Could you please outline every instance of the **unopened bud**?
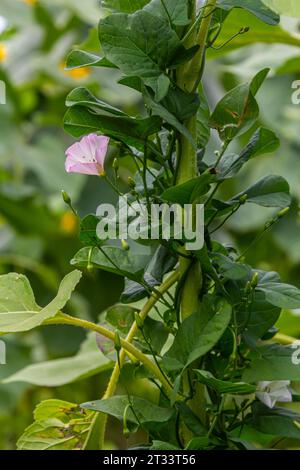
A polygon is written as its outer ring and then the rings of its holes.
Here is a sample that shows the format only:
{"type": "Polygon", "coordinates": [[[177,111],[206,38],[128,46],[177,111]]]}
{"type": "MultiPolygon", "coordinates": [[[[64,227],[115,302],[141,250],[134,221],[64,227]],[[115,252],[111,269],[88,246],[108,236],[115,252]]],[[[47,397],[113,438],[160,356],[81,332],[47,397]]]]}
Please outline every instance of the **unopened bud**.
{"type": "Polygon", "coordinates": [[[70,206],[72,203],[71,199],[69,195],[66,191],[62,190],[61,192],[63,200],[66,204],[70,206]]]}
{"type": "Polygon", "coordinates": [[[251,281],[251,286],[254,290],[257,287],[259,279],[259,275],[257,272],[255,273],[254,274],[251,281]]]}
{"type": "Polygon", "coordinates": [[[239,201],[241,205],[245,204],[246,203],[248,199],[248,195],[246,194],[244,194],[244,195],[240,197],[239,201]]]}
{"type": "Polygon", "coordinates": [[[121,242],[122,249],[125,251],[127,251],[131,248],[130,247],[126,240],[122,239],[121,242]]]}
{"type": "Polygon", "coordinates": [[[290,209],[290,207],[287,207],[283,209],[278,213],[277,217],[279,218],[282,218],[289,213],[290,209]]]}
{"type": "Polygon", "coordinates": [[[250,28],[251,27],[244,27],[240,29],[239,33],[242,34],[249,32],[250,28]]]}
{"type": "Polygon", "coordinates": [[[113,163],[112,165],[113,169],[117,171],[119,168],[119,162],[117,158],[114,158],[113,163]]]}
{"type": "Polygon", "coordinates": [[[119,333],[116,330],[115,334],[114,343],[115,350],[118,352],[120,351],[122,347],[121,345],[121,341],[119,333]]]}
{"type": "Polygon", "coordinates": [[[136,184],[134,180],[132,179],[134,178],[128,177],[128,184],[131,189],[135,189],[136,188],[136,184]]]}

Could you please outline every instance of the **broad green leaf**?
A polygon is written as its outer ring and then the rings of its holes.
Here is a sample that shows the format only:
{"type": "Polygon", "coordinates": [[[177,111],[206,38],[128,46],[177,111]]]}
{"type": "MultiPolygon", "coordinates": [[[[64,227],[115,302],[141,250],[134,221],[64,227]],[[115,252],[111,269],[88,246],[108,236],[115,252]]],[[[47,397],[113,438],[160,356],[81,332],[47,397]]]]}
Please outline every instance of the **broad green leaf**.
{"type": "Polygon", "coordinates": [[[191,203],[198,197],[203,195],[207,193],[210,187],[210,184],[214,182],[215,177],[209,173],[204,173],[200,176],[190,180],[185,183],[172,187],[164,191],[161,197],[164,201],[172,202],[182,204],[187,204],[191,203]]]}
{"type": "Polygon", "coordinates": [[[78,353],[72,357],[42,362],[30,365],[10,376],[5,379],[2,383],[25,382],[35,385],[47,387],[57,387],[87,378],[91,376],[95,375],[112,367],[112,363],[101,353],[96,344],[95,335],[90,335],[86,341],[82,345],[78,353]]]}
{"type": "Polygon", "coordinates": [[[250,394],[256,392],[256,386],[243,382],[237,382],[223,381],[215,378],[210,372],[203,370],[196,370],[197,380],[201,383],[221,394],[250,394]]]}
{"type": "Polygon", "coordinates": [[[92,66],[101,67],[116,68],[116,66],[107,60],[96,55],[82,50],[73,50],[68,54],[66,61],[66,70],[70,70],[83,67],[88,67],[92,66]]]}
{"type": "Polygon", "coordinates": [[[261,20],[270,25],[274,25],[278,24],[280,20],[280,16],[269,8],[260,0],[218,0],[218,7],[226,10],[230,10],[236,7],[245,9],[252,13],[256,16],[261,20]]]}
{"type": "Polygon", "coordinates": [[[27,428],[19,439],[17,443],[18,450],[77,450],[82,449],[90,426],[93,414],[85,410],[80,409],[78,405],[64,401],[51,399],[40,403],[37,407],[34,414],[35,418],[35,422],[27,428]]]}
{"type": "Polygon", "coordinates": [[[292,285],[276,282],[262,282],[258,285],[257,289],[263,293],[267,302],[271,303],[271,304],[280,308],[292,309],[296,309],[300,308],[300,290],[296,287],[292,285]]]}
{"type": "Polygon", "coordinates": [[[291,205],[291,197],[289,191],[289,185],[283,177],[271,175],[263,178],[253,185],[237,195],[232,198],[228,203],[238,203],[242,196],[247,195],[247,202],[257,204],[266,207],[272,207],[285,208],[291,205]]]}
{"type": "Polygon", "coordinates": [[[110,324],[116,329],[122,333],[127,334],[135,320],[135,314],[138,310],[132,307],[124,305],[120,305],[116,305],[111,307],[107,309],[105,320],[110,324]]]}
{"type": "Polygon", "coordinates": [[[215,305],[210,305],[210,312],[200,312],[194,313],[182,323],[174,340],[173,344],[167,353],[163,356],[163,361],[167,369],[172,370],[180,370],[184,369],[194,361],[204,355],[211,350],[223,335],[231,319],[232,308],[225,300],[221,300],[215,305]]]}
{"type": "Polygon", "coordinates": [[[230,178],[236,175],[244,165],[251,159],[261,155],[274,152],[280,146],[280,141],[273,131],[265,128],[259,128],[254,134],[249,142],[239,155],[231,154],[225,155],[218,167],[218,179],[230,178]]]}
{"type": "Polygon", "coordinates": [[[106,246],[101,249],[94,247],[90,248],[86,247],[80,250],[71,261],[71,264],[82,268],[86,268],[89,265],[102,270],[111,272],[120,275],[126,276],[130,279],[136,280],[138,278],[142,275],[145,267],[149,261],[149,254],[134,253],[132,249],[127,251],[117,247],[106,246]]]}
{"type": "Polygon", "coordinates": [[[80,280],[82,275],[80,271],[76,270],[68,274],[62,281],[58,291],[57,295],[46,307],[42,308],[37,305],[30,284],[25,276],[13,273],[0,276],[0,334],[28,331],[39,326],[56,315],[66,304],[70,298],[73,291],[80,280]]]}
{"type": "Polygon", "coordinates": [[[242,379],[248,382],[253,383],[261,381],[274,381],[281,380],[300,381],[300,369],[299,365],[300,351],[300,345],[290,346],[285,346],[277,344],[266,345],[257,349],[249,367],[244,370],[242,379]]]}
{"type": "Polygon", "coordinates": [[[135,424],[160,423],[166,422],[171,418],[174,413],[174,410],[170,408],[164,408],[156,405],[142,398],[131,396],[129,402],[128,396],[115,396],[108,399],[95,401],[82,404],[82,408],[105,413],[118,419],[123,420],[125,409],[129,404],[133,406],[128,409],[127,420],[135,424]]]}
{"type": "Polygon", "coordinates": [[[101,44],[106,57],[110,61],[118,66],[123,73],[130,76],[139,76],[144,82],[144,83],[152,88],[158,101],[164,97],[168,90],[169,80],[163,72],[171,63],[177,52],[181,46],[178,36],[165,19],[157,17],[145,11],[139,11],[131,15],[121,14],[113,14],[100,21],[99,26],[99,35],[101,44]]]}
{"type": "Polygon", "coordinates": [[[230,141],[235,137],[245,132],[253,125],[257,118],[259,113],[259,108],[255,98],[256,94],[266,77],[270,69],[263,69],[248,83],[242,84],[231,90],[225,95],[217,105],[211,116],[210,126],[218,131],[220,138],[225,141],[230,141]]]}
{"type": "Polygon", "coordinates": [[[166,19],[176,26],[184,26],[189,23],[188,10],[188,4],[187,0],[164,0],[162,3],[162,0],[151,0],[143,9],[156,16],[162,17],[166,19]]]}
{"type": "Polygon", "coordinates": [[[255,429],[263,433],[272,435],[298,439],[300,439],[300,414],[284,408],[277,408],[271,409],[260,403],[253,403],[252,408],[253,416],[252,423],[255,429]]]}
{"type": "Polygon", "coordinates": [[[73,136],[77,138],[92,132],[99,132],[112,138],[120,141],[127,145],[131,145],[143,151],[145,142],[147,137],[159,131],[161,127],[161,120],[157,117],[152,117],[143,119],[139,119],[117,116],[106,116],[91,113],[87,108],[80,106],[74,106],[67,111],[64,120],[64,124],[65,130],[73,136]]]}
{"type": "Polygon", "coordinates": [[[138,10],[143,8],[149,1],[150,0],[102,0],[102,6],[105,8],[116,10],[120,12],[128,13],[132,13],[138,10]]]}

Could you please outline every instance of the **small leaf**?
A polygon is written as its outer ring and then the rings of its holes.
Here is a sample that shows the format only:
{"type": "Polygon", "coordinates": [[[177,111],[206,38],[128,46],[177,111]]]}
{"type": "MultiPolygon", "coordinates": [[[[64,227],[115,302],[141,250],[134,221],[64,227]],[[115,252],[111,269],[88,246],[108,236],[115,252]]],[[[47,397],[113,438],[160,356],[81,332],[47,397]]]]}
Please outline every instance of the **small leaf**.
{"type": "Polygon", "coordinates": [[[211,350],[223,335],[231,319],[231,306],[224,300],[220,300],[215,305],[211,303],[208,312],[198,312],[193,314],[182,323],[175,338],[172,346],[162,359],[167,369],[172,370],[179,370],[184,369],[194,361],[204,355],[211,350]]]}
{"type": "Polygon", "coordinates": [[[197,378],[199,382],[203,384],[221,394],[250,394],[256,392],[256,386],[243,382],[235,382],[223,381],[215,378],[210,372],[203,370],[196,370],[197,378]]]}

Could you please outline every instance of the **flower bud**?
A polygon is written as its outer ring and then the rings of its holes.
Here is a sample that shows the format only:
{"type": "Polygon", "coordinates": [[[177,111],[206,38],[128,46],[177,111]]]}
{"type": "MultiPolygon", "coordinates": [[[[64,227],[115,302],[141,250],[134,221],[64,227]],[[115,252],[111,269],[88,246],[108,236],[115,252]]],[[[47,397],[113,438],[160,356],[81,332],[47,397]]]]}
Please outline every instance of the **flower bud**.
{"type": "Polygon", "coordinates": [[[126,240],[122,239],[121,242],[122,249],[125,251],[127,251],[131,248],[130,247],[126,240]]]}
{"type": "Polygon", "coordinates": [[[130,188],[134,190],[136,188],[136,184],[134,180],[132,179],[134,178],[128,177],[128,184],[130,188]]]}
{"type": "Polygon", "coordinates": [[[290,207],[287,207],[283,209],[277,214],[277,216],[279,219],[282,218],[289,213],[290,209],[290,207]]]}
{"type": "Polygon", "coordinates": [[[257,287],[259,279],[259,275],[256,271],[256,273],[254,273],[251,281],[251,285],[252,289],[255,289],[257,287]]]}

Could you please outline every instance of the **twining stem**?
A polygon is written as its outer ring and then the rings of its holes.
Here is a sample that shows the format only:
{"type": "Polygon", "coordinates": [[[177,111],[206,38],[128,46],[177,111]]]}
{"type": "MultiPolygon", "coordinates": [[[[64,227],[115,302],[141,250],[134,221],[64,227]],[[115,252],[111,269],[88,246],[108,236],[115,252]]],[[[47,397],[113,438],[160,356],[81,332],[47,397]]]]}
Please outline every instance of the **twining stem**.
{"type": "MultiPolygon", "coordinates": [[[[180,272],[175,270],[167,279],[151,296],[148,300],[139,314],[142,322],[146,319],[147,316],[155,305],[160,299],[178,280],[180,276],[180,272]]],[[[119,354],[119,361],[115,365],[108,384],[106,391],[101,399],[107,399],[113,396],[115,392],[120,375],[120,368],[122,368],[125,362],[126,356],[126,352],[123,348],[119,354]]],[[[92,425],[97,425],[97,420],[101,420],[100,427],[100,434],[99,438],[100,442],[100,447],[103,447],[105,436],[107,421],[107,415],[103,415],[100,417],[95,417],[95,421],[92,425]]],[[[134,322],[126,338],[127,343],[132,343],[133,340],[138,330],[138,326],[136,322],[134,322]]]]}
{"type": "MultiPolygon", "coordinates": [[[[180,272],[175,270],[168,278],[151,296],[139,314],[141,321],[144,321],[149,313],[157,302],[160,300],[161,296],[165,294],[178,280],[180,276],[180,272]]],[[[116,363],[112,374],[106,391],[103,397],[105,399],[113,395],[115,392],[120,373],[119,363],[116,363]]],[[[126,338],[127,343],[131,344],[138,330],[138,326],[136,322],[134,322],[126,338]]],[[[125,361],[126,355],[126,351],[122,349],[119,355],[119,361],[121,368],[125,361]]]]}
{"type": "MultiPolygon", "coordinates": [[[[167,380],[155,363],[139,350],[125,339],[120,339],[121,347],[128,353],[134,357],[140,362],[160,381],[169,396],[172,392],[172,388],[167,380]]],[[[95,324],[89,321],[73,317],[63,313],[62,312],[52,320],[48,321],[47,324],[62,324],[75,326],[83,328],[100,334],[113,341],[115,341],[115,333],[111,331],[100,325],[95,324]]]]}

